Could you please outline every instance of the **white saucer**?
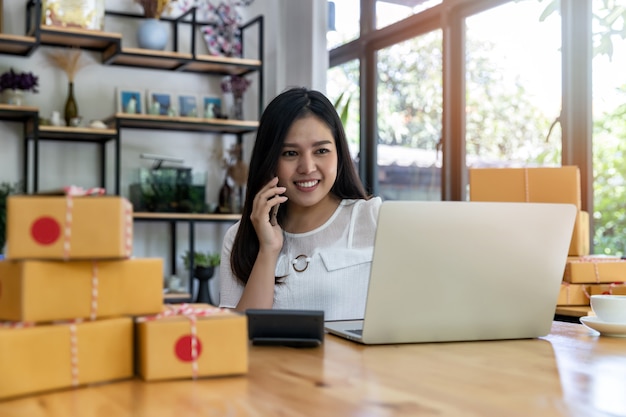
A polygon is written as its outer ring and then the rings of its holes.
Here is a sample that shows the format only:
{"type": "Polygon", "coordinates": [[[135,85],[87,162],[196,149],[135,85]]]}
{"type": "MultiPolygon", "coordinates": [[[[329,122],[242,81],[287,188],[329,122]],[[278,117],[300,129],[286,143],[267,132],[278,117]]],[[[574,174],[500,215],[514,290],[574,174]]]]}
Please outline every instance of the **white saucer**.
{"type": "Polygon", "coordinates": [[[619,337],[626,337],[626,323],[610,323],[599,320],[596,316],[586,316],[580,318],[581,323],[587,327],[596,331],[600,332],[600,334],[604,336],[619,337]]]}

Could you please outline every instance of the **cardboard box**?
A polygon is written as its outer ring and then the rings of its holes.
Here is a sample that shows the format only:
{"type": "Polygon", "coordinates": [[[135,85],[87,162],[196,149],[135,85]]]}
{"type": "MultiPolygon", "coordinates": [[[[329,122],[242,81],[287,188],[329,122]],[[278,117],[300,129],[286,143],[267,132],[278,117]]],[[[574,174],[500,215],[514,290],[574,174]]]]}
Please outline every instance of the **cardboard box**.
{"type": "Polygon", "coordinates": [[[507,168],[473,168],[469,170],[470,196],[471,201],[535,202],[556,203],[565,203],[574,204],[579,211],[581,207],[581,190],[580,173],[577,166],[564,166],[559,167],[507,168]]]}
{"type": "Polygon", "coordinates": [[[117,318],[73,324],[60,324],[18,328],[4,327],[0,324],[0,399],[41,392],[56,389],[74,387],[92,383],[125,379],[133,376],[133,324],[131,318],[117,318]]]}
{"type": "Polygon", "coordinates": [[[592,295],[602,294],[615,295],[626,295],[626,284],[622,283],[613,283],[609,284],[589,284],[589,294],[592,295]]]}
{"type": "Polygon", "coordinates": [[[598,255],[591,255],[582,257],[568,257],[565,269],[563,281],[571,283],[609,283],[622,282],[626,281],[626,261],[616,257],[609,257],[598,255]]]}
{"type": "Polygon", "coordinates": [[[101,196],[75,197],[32,195],[25,196],[10,196],[7,200],[7,238],[6,259],[121,259],[130,257],[132,253],[133,210],[131,205],[125,198],[117,196],[101,196]]]}
{"type": "Polygon", "coordinates": [[[247,316],[208,305],[195,304],[190,306],[180,305],[166,305],[163,313],[155,317],[138,318],[136,325],[138,375],[146,381],[246,374],[248,370],[248,342],[247,316]],[[194,361],[192,343],[195,339],[197,356],[194,361]],[[188,316],[182,315],[186,309],[188,316]],[[196,313],[190,313],[190,307],[196,313]],[[193,334],[197,335],[194,340],[193,334]]]}
{"type": "Polygon", "coordinates": [[[561,285],[559,296],[557,302],[557,306],[569,306],[580,305],[585,306],[590,305],[588,285],[584,284],[571,284],[564,281],[561,285]]]}
{"type": "Polygon", "coordinates": [[[97,318],[124,315],[142,315],[159,313],[163,306],[163,261],[159,257],[113,261],[0,261],[0,320],[39,322],[80,318],[97,318]]]}
{"type": "Polygon", "coordinates": [[[586,256],[590,254],[590,236],[589,232],[590,226],[589,213],[585,211],[578,211],[575,223],[568,253],[569,256],[586,256]]]}
{"type": "Polygon", "coordinates": [[[42,8],[42,24],[67,28],[75,28],[99,30],[104,30],[105,12],[105,0],[44,0],[42,8]]]}

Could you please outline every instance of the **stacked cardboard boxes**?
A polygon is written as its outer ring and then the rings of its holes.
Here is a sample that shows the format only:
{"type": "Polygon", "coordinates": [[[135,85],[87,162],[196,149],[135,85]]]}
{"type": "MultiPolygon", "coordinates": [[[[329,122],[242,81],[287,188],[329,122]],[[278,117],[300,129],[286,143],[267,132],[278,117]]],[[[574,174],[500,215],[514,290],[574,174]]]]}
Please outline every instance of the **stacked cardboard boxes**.
{"type": "Polygon", "coordinates": [[[565,269],[562,287],[570,289],[565,299],[559,298],[559,305],[570,305],[590,306],[590,296],[596,294],[611,294],[622,295],[626,294],[626,286],[623,281],[626,281],[626,261],[618,257],[598,255],[590,255],[586,256],[569,257],[565,269]],[[581,292],[584,296],[578,297],[569,297],[572,292],[571,288],[575,292],[581,292]]]}
{"type": "Polygon", "coordinates": [[[11,196],[7,202],[7,245],[6,260],[0,262],[0,320],[5,320],[0,331],[0,399],[36,392],[133,377],[133,319],[125,316],[130,306],[146,313],[160,310],[162,302],[160,260],[129,260],[132,249],[132,207],[121,197],[93,197],[68,195],[64,196],[11,196]],[[124,294],[121,289],[138,274],[143,282],[140,301],[134,302],[132,293],[124,294]]]}
{"type": "Polygon", "coordinates": [[[206,377],[215,376],[240,375],[248,372],[248,337],[246,316],[204,304],[166,306],[161,314],[154,316],[142,317],[137,319],[136,331],[138,364],[137,369],[138,375],[143,379],[149,381],[157,380],[206,377]]]}
{"type": "Polygon", "coordinates": [[[589,214],[581,209],[580,175],[578,167],[570,166],[550,168],[476,168],[469,171],[471,201],[497,201],[563,203],[573,204],[579,209],[569,248],[567,264],[565,269],[559,297],[557,301],[557,306],[588,306],[590,295],[598,293],[620,293],[626,288],[623,284],[626,279],[626,262],[618,258],[612,257],[590,256],[589,241],[589,214]]]}
{"type": "MultiPolygon", "coordinates": [[[[125,198],[114,196],[77,196],[72,188],[66,196],[11,196],[7,202],[7,247],[6,260],[0,262],[0,387],[0,399],[55,389],[80,386],[92,383],[130,378],[135,374],[135,357],[139,352],[140,364],[157,348],[139,340],[135,346],[135,332],[149,324],[151,328],[157,328],[157,323],[175,321],[179,323],[178,349],[183,352],[190,351],[190,355],[180,355],[177,372],[162,371],[159,378],[245,373],[247,369],[247,331],[245,317],[206,305],[174,313],[163,305],[162,260],[157,258],[132,258],[132,206],[125,198]],[[217,344],[230,350],[222,353],[236,361],[236,366],[209,370],[200,359],[203,350],[210,355],[217,353],[210,346],[215,343],[213,329],[208,329],[209,335],[203,343],[199,341],[207,332],[205,324],[195,325],[203,315],[211,322],[227,328],[223,333],[226,342],[217,344]],[[135,317],[144,317],[141,324],[134,324],[135,317]]],[[[167,344],[168,337],[177,338],[161,330],[153,331],[161,344],[167,344]]],[[[161,353],[160,362],[171,352],[161,353]]]]}
{"type": "Polygon", "coordinates": [[[572,204],[577,207],[578,212],[568,252],[569,256],[585,256],[589,254],[589,214],[581,209],[580,174],[578,167],[574,166],[564,166],[562,167],[523,168],[477,168],[469,170],[470,194],[470,201],[536,202],[545,203],[563,203],[572,204]]]}

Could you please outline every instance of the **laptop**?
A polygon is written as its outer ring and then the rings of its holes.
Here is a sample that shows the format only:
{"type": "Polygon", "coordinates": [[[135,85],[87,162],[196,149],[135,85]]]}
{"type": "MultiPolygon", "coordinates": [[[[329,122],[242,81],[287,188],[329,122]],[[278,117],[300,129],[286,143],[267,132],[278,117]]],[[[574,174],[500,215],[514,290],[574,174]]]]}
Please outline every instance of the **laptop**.
{"type": "Polygon", "coordinates": [[[327,321],[324,326],[327,332],[365,344],[390,344],[535,338],[549,334],[565,267],[577,210],[575,205],[544,203],[384,201],[380,209],[364,317],[355,321],[327,321]]]}

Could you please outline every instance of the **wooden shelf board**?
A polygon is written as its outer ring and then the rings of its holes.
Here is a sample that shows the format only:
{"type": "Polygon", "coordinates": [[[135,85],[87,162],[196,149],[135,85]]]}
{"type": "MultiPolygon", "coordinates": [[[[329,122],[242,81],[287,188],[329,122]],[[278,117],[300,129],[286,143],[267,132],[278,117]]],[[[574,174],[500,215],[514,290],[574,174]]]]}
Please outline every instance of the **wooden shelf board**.
{"type": "Polygon", "coordinates": [[[20,121],[22,122],[29,119],[34,119],[38,115],[39,109],[38,107],[30,106],[20,106],[5,104],[0,104],[0,120],[20,121]]]}
{"type": "Polygon", "coordinates": [[[37,113],[39,112],[39,108],[35,106],[26,106],[20,105],[20,106],[9,104],[4,103],[0,103],[0,111],[10,113],[25,113],[23,112],[37,113]]]}
{"type": "Polygon", "coordinates": [[[106,124],[113,122],[117,117],[121,127],[132,128],[155,129],[182,130],[229,133],[245,133],[255,131],[258,127],[258,121],[251,121],[227,119],[212,119],[188,117],[178,117],[155,115],[118,113],[104,120],[106,124]]]}
{"type": "MultiPolygon", "coordinates": [[[[202,54],[194,56],[190,53],[170,51],[161,51],[138,48],[120,48],[122,37],[120,33],[107,32],[80,28],[41,25],[39,29],[40,33],[39,43],[46,45],[73,47],[77,46],[84,49],[95,50],[103,53],[103,64],[148,68],[166,70],[178,70],[188,72],[211,73],[229,75],[241,75],[262,69],[262,62],[257,59],[235,58],[202,54]]],[[[18,55],[28,55],[39,44],[35,37],[0,33],[0,53],[6,53],[18,55]]]]}
{"type": "Polygon", "coordinates": [[[217,221],[232,222],[237,221],[241,218],[241,214],[212,214],[190,213],[167,213],[145,212],[135,212],[132,217],[136,220],[180,220],[187,221],[185,220],[204,221],[217,221]]]}
{"type": "Polygon", "coordinates": [[[226,65],[237,65],[253,67],[261,67],[261,62],[260,60],[241,58],[220,56],[201,54],[196,56],[196,60],[202,62],[211,62],[220,63],[226,65]]]}
{"type": "Polygon", "coordinates": [[[192,72],[239,75],[260,69],[262,65],[261,61],[249,59],[221,57],[219,56],[201,55],[194,57],[189,53],[170,51],[159,51],[137,48],[122,48],[121,53],[112,48],[105,52],[104,60],[110,65],[138,66],[136,67],[172,70],[179,70],[187,72],[192,72]]]}
{"type": "Polygon", "coordinates": [[[33,48],[37,46],[37,41],[35,37],[2,33],[0,33],[0,53],[3,53],[17,55],[28,55],[33,48]]]}
{"type": "Polygon", "coordinates": [[[82,48],[103,51],[111,45],[121,42],[121,34],[115,33],[92,30],[88,30],[80,28],[68,28],[53,26],[40,26],[40,39],[42,44],[65,46],[73,47],[77,46],[82,48]]]}
{"type": "Polygon", "coordinates": [[[123,48],[119,54],[114,51],[107,51],[105,59],[109,60],[108,64],[113,65],[136,66],[144,68],[150,68],[174,70],[177,69],[192,59],[192,55],[188,53],[169,51],[161,51],[136,48],[123,48]]]}
{"type": "Polygon", "coordinates": [[[186,301],[191,299],[191,294],[187,293],[165,293],[164,295],[164,299],[165,303],[170,302],[186,301]]]}
{"type": "Polygon", "coordinates": [[[114,129],[97,129],[85,127],[79,127],[39,126],[39,138],[44,139],[65,140],[69,141],[74,140],[84,141],[105,142],[113,138],[117,135],[117,131],[114,129]]]}
{"type": "Polygon", "coordinates": [[[195,60],[190,62],[185,65],[184,70],[191,72],[220,73],[226,75],[239,75],[260,69],[262,64],[261,61],[257,60],[206,55],[196,55],[195,60]]]}

